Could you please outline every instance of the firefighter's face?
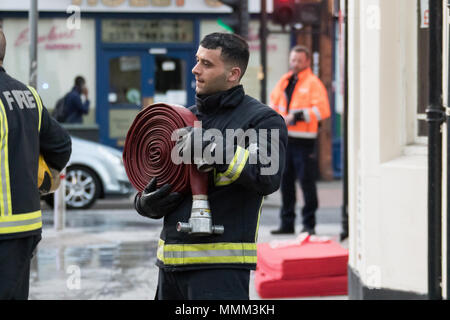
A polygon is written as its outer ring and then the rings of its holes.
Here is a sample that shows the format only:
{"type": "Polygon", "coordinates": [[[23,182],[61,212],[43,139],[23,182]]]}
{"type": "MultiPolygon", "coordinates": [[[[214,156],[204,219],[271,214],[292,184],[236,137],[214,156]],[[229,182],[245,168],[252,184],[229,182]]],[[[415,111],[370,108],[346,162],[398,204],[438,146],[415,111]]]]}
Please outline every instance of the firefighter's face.
{"type": "Polygon", "coordinates": [[[310,65],[311,61],[310,60],[305,52],[298,52],[292,51],[290,55],[290,66],[291,70],[295,73],[298,73],[306,69],[311,66],[310,65]]]}
{"type": "Polygon", "coordinates": [[[240,70],[238,75],[235,67],[230,66],[225,62],[221,56],[222,48],[214,49],[207,49],[201,46],[200,46],[196,55],[197,63],[191,72],[195,75],[196,83],[196,93],[200,95],[207,95],[216,93],[222,91],[226,91],[235,85],[237,80],[239,83],[240,70]]]}

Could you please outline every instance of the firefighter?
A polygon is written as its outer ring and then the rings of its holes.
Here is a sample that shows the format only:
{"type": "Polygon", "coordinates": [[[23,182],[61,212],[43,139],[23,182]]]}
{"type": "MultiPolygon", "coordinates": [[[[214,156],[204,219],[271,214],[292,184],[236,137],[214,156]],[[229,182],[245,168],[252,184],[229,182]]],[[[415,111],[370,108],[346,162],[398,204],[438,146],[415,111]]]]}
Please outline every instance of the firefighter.
{"type": "Polygon", "coordinates": [[[318,200],[315,175],[316,146],[320,121],[330,117],[330,109],[327,91],[319,78],[314,75],[310,67],[311,63],[310,51],[306,47],[298,45],[291,50],[289,62],[291,70],[281,78],[271,94],[271,106],[284,117],[288,130],[288,145],[286,155],[286,164],[281,185],[282,207],[280,212],[281,224],[280,228],[272,231],[272,234],[292,234],[296,231],[294,227],[295,217],[296,193],[295,180],[299,180],[303,193],[305,205],[302,210],[303,226],[302,232],[306,232],[314,235],[316,222],[315,213],[318,207],[318,200]]]}
{"type": "Polygon", "coordinates": [[[259,222],[264,196],[273,193],[279,188],[287,141],[287,129],[282,117],[269,107],[246,95],[240,82],[247,68],[249,57],[249,47],[245,40],[235,34],[215,33],[206,36],[201,42],[196,55],[197,63],[192,71],[196,79],[196,104],[190,108],[201,122],[201,127],[185,128],[185,132],[176,145],[184,159],[185,152],[200,147],[204,158],[195,160],[191,152],[190,159],[202,172],[208,172],[209,177],[208,196],[214,224],[224,226],[224,233],[200,237],[177,231],[176,226],[178,221],[189,221],[192,205],[192,196],[172,193],[168,184],[156,190],[156,178],[152,178],[145,191],[136,195],[135,208],[141,215],[153,218],[165,217],[157,252],[157,265],[160,269],[156,298],[160,300],[172,300],[181,299],[196,300],[249,299],[249,283],[250,271],[256,269],[256,246],[259,222]],[[261,132],[266,133],[252,140],[240,135],[227,140],[226,129],[244,132],[261,132]],[[218,143],[218,134],[213,138],[206,134],[210,128],[222,134],[225,143],[218,143]],[[223,157],[206,157],[206,155],[216,155],[221,147],[223,157]],[[199,144],[194,138],[197,134],[202,138],[199,144]],[[268,148],[269,153],[261,151],[268,148]]]}
{"type": "Polygon", "coordinates": [[[5,56],[6,38],[0,29],[0,164],[1,168],[0,173],[0,299],[15,299],[24,300],[28,299],[29,286],[30,263],[33,252],[41,238],[42,221],[40,205],[40,193],[38,187],[38,167],[40,153],[48,166],[58,171],[62,170],[68,162],[71,152],[71,140],[68,134],[48,113],[35,89],[27,86],[8,75],[3,67],[3,61],[5,56]]]}

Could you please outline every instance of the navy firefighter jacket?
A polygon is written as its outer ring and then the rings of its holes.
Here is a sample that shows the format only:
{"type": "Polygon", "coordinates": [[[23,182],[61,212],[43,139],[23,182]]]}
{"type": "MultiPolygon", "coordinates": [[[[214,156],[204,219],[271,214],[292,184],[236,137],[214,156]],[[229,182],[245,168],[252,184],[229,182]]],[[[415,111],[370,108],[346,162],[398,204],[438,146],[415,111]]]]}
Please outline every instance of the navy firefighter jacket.
{"type": "Polygon", "coordinates": [[[213,225],[224,225],[224,233],[200,237],[176,231],[177,222],[189,222],[192,206],[192,196],[188,195],[175,211],[165,216],[157,253],[157,266],[168,271],[173,271],[206,268],[236,268],[252,270],[256,269],[256,247],[260,215],[264,197],[278,190],[285,163],[285,156],[287,141],[287,129],[283,118],[269,107],[244,93],[244,88],[240,85],[227,91],[205,97],[197,96],[197,104],[190,109],[202,123],[203,129],[218,129],[226,140],[227,133],[242,131],[251,135],[256,133],[256,139],[235,140],[232,157],[228,158],[223,170],[213,170],[209,174],[208,196],[212,217],[213,225]]]}
{"type": "Polygon", "coordinates": [[[68,134],[48,113],[35,89],[27,86],[7,74],[4,69],[0,66],[0,217],[0,240],[24,237],[41,233],[42,221],[40,205],[40,196],[37,184],[39,154],[42,154],[48,165],[60,172],[66,165],[69,160],[71,152],[71,140],[68,134]]]}

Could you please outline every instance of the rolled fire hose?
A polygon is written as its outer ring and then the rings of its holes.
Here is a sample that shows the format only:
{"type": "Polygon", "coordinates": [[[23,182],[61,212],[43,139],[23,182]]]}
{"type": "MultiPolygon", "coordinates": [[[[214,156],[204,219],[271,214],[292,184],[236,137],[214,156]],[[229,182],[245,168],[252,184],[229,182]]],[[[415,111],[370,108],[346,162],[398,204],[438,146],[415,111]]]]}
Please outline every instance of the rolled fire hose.
{"type": "Polygon", "coordinates": [[[223,226],[213,225],[211,212],[208,200],[208,178],[207,174],[199,172],[194,164],[175,164],[170,157],[176,142],[171,140],[172,134],[175,130],[189,126],[193,127],[197,117],[185,107],[160,103],[156,103],[145,108],[139,112],[128,131],[124,145],[123,158],[125,169],[130,182],[138,191],[142,192],[153,177],[157,177],[157,189],[168,183],[172,186],[171,192],[192,193],[193,201],[191,215],[189,222],[177,222],[177,232],[186,232],[196,236],[215,234],[222,234],[224,230],[223,226]]]}

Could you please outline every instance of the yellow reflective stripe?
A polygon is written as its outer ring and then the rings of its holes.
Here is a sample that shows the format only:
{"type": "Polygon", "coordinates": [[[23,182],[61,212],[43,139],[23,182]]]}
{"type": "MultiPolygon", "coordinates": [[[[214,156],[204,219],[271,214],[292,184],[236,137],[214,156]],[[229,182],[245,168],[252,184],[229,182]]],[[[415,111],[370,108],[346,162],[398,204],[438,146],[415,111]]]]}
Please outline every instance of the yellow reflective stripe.
{"type": "Polygon", "coordinates": [[[225,186],[230,184],[237,180],[240,176],[249,156],[249,151],[239,146],[238,146],[235,154],[232,161],[229,166],[227,170],[223,173],[217,174],[215,181],[215,186],[225,186]]]}
{"type": "Polygon", "coordinates": [[[232,257],[228,257],[198,257],[192,258],[188,257],[180,258],[165,258],[164,264],[171,265],[175,265],[198,264],[209,264],[224,263],[245,264],[243,263],[253,264],[257,263],[257,256],[250,257],[242,256],[232,257]]]}
{"type": "MultiPolygon", "coordinates": [[[[8,120],[3,117],[3,112],[0,112],[0,171],[2,167],[3,169],[3,162],[4,160],[2,156],[2,151],[4,147],[3,142],[3,134],[4,122],[8,120]]],[[[3,180],[1,174],[0,175],[0,217],[5,217],[3,216],[9,215],[9,212],[5,212],[5,208],[3,192],[3,188],[2,184],[3,180]]],[[[0,100],[0,108],[3,110],[4,106],[1,99],[0,100]]]]}
{"type": "Polygon", "coordinates": [[[3,102],[0,100],[1,133],[0,136],[0,198],[1,216],[8,216],[12,214],[11,194],[10,185],[9,165],[8,150],[8,134],[9,130],[8,125],[8,121],[5,110],[3,102]]]}
{"type": "Polygon", "coordinates": [[[165,245],[161,239],[158,244],[157,259],[165,264],[170,265],[200,264],[231,263],[256,263],[257,258],[256,253],[256,243],[221,243],[199,244],[173,244],[165,245]]]}
{"type": "Polygon", "coordinates": [[[42,219],[41,210],[30,213],[11,215],[7,217],[4,216],[0,217],[0,234],[8,234],[22,232],[31,231],[39,229],[42,227],[42,219]]]}
{"type": "Polygon", "coordinates": [[[38,125],[38,129],[40,132],[41,125],[42,111],[43,107],[42,102],[39,95],[38,94],[34,88],[30,86],[27,86],[29,90],[30,90],[34,97],[37,104],[38,110],[39,121],[38,125]]]}
{"type": "Polygon", "coordinates": [[[164,262],[164,241],[160,239],[158,243],[157,255],[157,259],[163,262],[164,262]]]}
{"type": "Polygon", "coordinates": [[[207,244],[171,244],[165,245],[165,251],[199,251],[220,250],[255,250],[257,246],[253,243],[209,243],[207,244]]]}
{"type": "Polygon", "coordinates": [[[258,215],[257,226],[255,236],[255,243],[257,242],[259,227],[260,220],[262,209],[262,208],[264,201],[264,196],[261,201],[260,209],[259,210],[258,215]]]}

